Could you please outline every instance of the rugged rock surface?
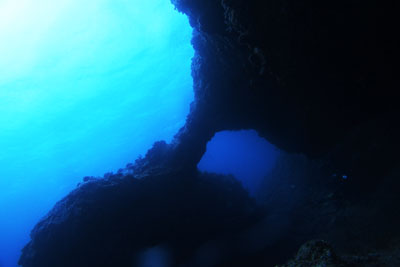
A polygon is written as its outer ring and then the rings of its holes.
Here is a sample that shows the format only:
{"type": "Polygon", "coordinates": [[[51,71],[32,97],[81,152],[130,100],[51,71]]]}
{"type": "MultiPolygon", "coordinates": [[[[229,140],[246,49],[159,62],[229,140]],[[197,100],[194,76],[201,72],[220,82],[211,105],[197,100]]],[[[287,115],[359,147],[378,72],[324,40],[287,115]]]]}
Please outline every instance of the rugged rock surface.
{"type": "Polygon", "coordinates": [[[354,126],[378,116],[384,116],[398,110],[396,92],[399,85],[393,69],[396,59],[397,43],[390,31],[395,29],[390,19],[396,17],[389,6],[382,7],[375,0],[363,1],[354,0],[318,3],[312,0],[258,1],[230,0],[173,0],[177,8],[187,14],[195,31],[193,42],[196,52],[193,68],[196,97],[195,111],[192,117],[193,125],[189,122],[187,128],[210,129],[209,133],[222,129],[253,128],[279,147],[289,151],[306,153],[311,156],[320,155],[335,146],[354,126]],[[385,19],[380,18],[383,12],[385,19]]]}
{"type": "MultiPolygon", "coordinates": [[[[301,246],[295,258],[284,265],[278,266],[276,267],[307,267],[311,266],[320,267],[347,267],[362,266],[366,267],[389,266],[396,266],[400,263],[399,259],[393,261],[392,256],[378,253],[373,253],[363,256],[352,256],[344,255],[346,256],[337,255],[332,247],[328,242],[321,240],[312,240],[301,246]]],[[[397,255],[393,253],[393,255],[397,255]]]]}
{"type": "Polygon", "coordinates": [[[326,242],[322,240],[314,240],[308,242],[301,246],[294,260],[290,261],[285,265],[280,266],[283,267],[296,267],[319,266],[327,266],[331,267],[338,266],[346,266],[346,263],[336,255],[331,246],[326,242]]]}
{"type": "MultiPolygon", "coordinates": [[[[190,172],[173,172],[162,169],[150,169],[145,166],[150,162],[144,159],[138,161],[132,174],[117,174],[98,179],[92,178],[81,184],[67,196],[56,204],[54,208],[34,228],[31,235],[32,240],[24,249],[19,263],[24,266],[135,266],[141,251],[162,244],[170,249],[173,267],[193,259],[197,250],[207,241],[230,238],[256,221],[261,216],[254,202],[236,180],[231,177],[201,174],[194,170],[190,172]]],[[[152,150],[153,156],[157,156],[158,150],[152,150]]],[[[148,158],[152,157],[149,152],[148,158]]]]}
{"type": "Polygon", "coordinates": [[[360,264],[355,266],[398,266],[400,259],[398,252],[400,247],[400,230],[398,226],[400,211],[400,198],[397,190],[400,185],[400,170],[398,166],[389,173],[378,175],[380,181],[376,181],[374,191],[369,187],[354,188],[354,185],[363,186],[358,177],[344,173],[339,173],[334,169],[330,168],[331,161],[326,159],[310,160],[302,155],[290,155],[283,152],[278,163],[266,178],[257,198],[259,204],[262,204],[268,213],[264,219],[262,228],[271,230],[264,233],[263,238],[267,240],[262,254],[267,255],[272,252],[276,255],[282,255],[271,262],[275,263],[284,262],[286,257],[290,256],[302,244],[311,239],[323,239],[328,241],[339,254],[352,255],[353,258],[366,258],[371,259],[372,255],[379,256],[379,264],[366,265],[360,264]]]}
{"type": "MultiPolygon", "coordinates": [[[[398,266],[400,200],[397,192],[399,187],[399,107],[396,92],[399,86],[395,70],[398,43],[395,39],[395,4],[381,4],[374,0],[341,0],[333,2],[286,0],[247,1],[243,0],[171,0],[178,10],[187,14],[194,30],[192,43],[196,51],[192,66],[195,96],[187,122],[170,146],[160,141],[143,159],[117,173],[100,179],[87,177],[85,182],[63,199],[33,229],[31,242],[24,248],[20,263],[25,266],[131,266],[144,249],[162,244],[169,248],[173,266],[270,266],[287,261],[301,244],[311,239],[325,239],[341,254],[358,255],[360,262],[375,253],[382,255],[379,266],[398,266]],[[284,151],[304,154],[300,156],[284,154],[273,172],[267,176],[256,200],[250,198],[237,182],[230,178],[197,173],[196,166],[205,150],[207,141],[218,131],[251,128],[284,151]]],[[[319,256],[311,259],[326,265],[349,263],[341,256],[332,259],[330,244],[317,242],[308,249],[310,256],[316,251],[319,256]]],[[[302,265],[287,266],[310,266],[310,259],[298,257],[302,265]]]]}

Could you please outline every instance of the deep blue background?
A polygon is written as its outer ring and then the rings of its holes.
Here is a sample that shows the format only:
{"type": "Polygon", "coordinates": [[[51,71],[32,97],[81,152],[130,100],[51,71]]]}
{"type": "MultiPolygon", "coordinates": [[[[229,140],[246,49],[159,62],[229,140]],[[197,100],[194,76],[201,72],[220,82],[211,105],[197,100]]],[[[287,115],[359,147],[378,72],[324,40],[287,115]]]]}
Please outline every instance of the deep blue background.
{"type": "Polygon", "coordinates": [[[252,130],[243,130],[241,131],[225,131],[217,133],[208,144],[206,153],[198,164],[198,168],[202,171],[234,175],[251,194],[255,194],[262,180],[274,165],[278,154],[278,150],[264,139],[260,137],[256,131],[252,130]]]}

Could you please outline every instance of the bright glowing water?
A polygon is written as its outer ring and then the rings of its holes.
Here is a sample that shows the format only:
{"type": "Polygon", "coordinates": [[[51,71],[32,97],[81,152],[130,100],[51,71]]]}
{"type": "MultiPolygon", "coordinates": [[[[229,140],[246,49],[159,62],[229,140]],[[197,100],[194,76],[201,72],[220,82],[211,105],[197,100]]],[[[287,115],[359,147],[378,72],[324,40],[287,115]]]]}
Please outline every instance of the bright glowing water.
{"type": "Polygon", "coordinates": [[[72,189],[86,175],[101,175],[106,172],[114,171],[132,161],[140,154],[144,154],[154,141],[162,139],[169,141],[184,123],[193,95],[190,67],[193,50],[190,44],[191,32],[187,17],[175,11],[169,0],[9,0],[0,0],[0,266],[15,267],[21,247],[27,242],[30,229],[57,201],[72,189]]]}

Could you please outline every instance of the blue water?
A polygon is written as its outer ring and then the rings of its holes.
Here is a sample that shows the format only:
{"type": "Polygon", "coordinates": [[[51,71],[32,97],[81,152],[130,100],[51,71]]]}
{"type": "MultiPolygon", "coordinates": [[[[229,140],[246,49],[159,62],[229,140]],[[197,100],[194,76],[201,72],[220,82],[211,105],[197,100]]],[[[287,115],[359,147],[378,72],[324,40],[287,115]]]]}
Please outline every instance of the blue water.
{"type": "Polygon", "coordinates": [[[135,160],[139,154],[144,154],[154,141],[163,139],[168,142],[184,123],[193,95],[190,65],[193,49],[190,44],[191,32],[187,17],[175,11],[169,0],[56,0],[0,0],[0,266],[15,267],[21,249],[28,239],[30,229],[55,203],[72,189],[86,175],[100,176],[107,172],[116,170],[135,160]]]}
{"type": "Polygon", "coordinates": [[[207,149],[198,165],[199,170],[209,172],[221,174],[232,175],[241,182],[244,187],[252,195],[256,194],[261,182],[268,173],[274,166],[279,152],[276,148],[264,139],[260,137],[256,131],[252,130],[243,130],[241,131],[228,131],[218,132],[207,145],[207,149]]]}

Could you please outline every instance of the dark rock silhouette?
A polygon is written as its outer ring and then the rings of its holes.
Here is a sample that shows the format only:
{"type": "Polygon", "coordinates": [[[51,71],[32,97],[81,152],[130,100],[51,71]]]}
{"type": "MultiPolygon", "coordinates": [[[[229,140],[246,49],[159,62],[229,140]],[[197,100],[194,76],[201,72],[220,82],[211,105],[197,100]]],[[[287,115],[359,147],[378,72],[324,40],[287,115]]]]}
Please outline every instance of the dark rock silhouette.
{"type": "MultiPolygon", "coordinates": [[[[151,174],[141,170],[132,175],[109,175],[105,178],[87,180],[54,206],[51,212],[36,225],[31,234],[32,240],[24,249],[20,262],[23,266],[132,266],[135,262],[135,257],[141,250],[161,243],[172,247],[176,265],[192,257],[198,247],[208,240],[223,238],[239,231],[257,221],[261,214],[254,202],[236,180],[231,177],[200,174],[196,171],[184,173],[152,169],[151,174]]],[[[139,164],[145,164],[144,159],[139,164]]]]}
{"type": "Polygon", "coordinates": [[[316,262],[334,266],[399,266],[400,229],[399,164],[399,107],[396,92],[400,85],[394,67],[398,60],[397,51],[395,6],[375,1],[341,0],[333,2],[305,0],[261,1],[229,0],[172,0],[178,10],[187,14],[194,30],[192,43],[195,49],[192,67],[195,97],[186,124],[177,134],[171,145],[158,141],[147,155],[119,172],[100,179],[88,178],[53,208],[33,229],[30,243],[24,248],[20,261],[23,266],[133,266],[139,252],[161,244],[168,247],[175,266],[271,266],[285,263],[303,243],[313,239],[323,239],[328,242],[307,243],[295,260],[286,266],[310,266],[316,262]],[[196,167],[209,141],[217,131],[253,128],[263,137],[284,151],[276,167],[265,179],[256,199],[251,199],[234,178],[198,173],[196,167]],[[292,155],[285,152],[303,154],[292,155]]]}
{"type": "Polygon", "coordinates": [[[301,246],[295,258],[284,265],[278,266],[279,267],[297,267],[320,266],[350,267],[359,266],[391,266],[398,266],[399,260],[395,261],[386,255],[381,254],[377,253],[372,253],[368,255],[364,256],[347,256],[337,255],[332,247],[328,242],[321,240],[313,240],[308,242],[301,246]]]}

